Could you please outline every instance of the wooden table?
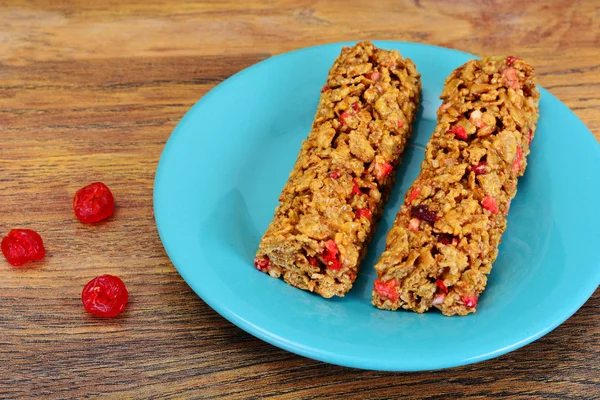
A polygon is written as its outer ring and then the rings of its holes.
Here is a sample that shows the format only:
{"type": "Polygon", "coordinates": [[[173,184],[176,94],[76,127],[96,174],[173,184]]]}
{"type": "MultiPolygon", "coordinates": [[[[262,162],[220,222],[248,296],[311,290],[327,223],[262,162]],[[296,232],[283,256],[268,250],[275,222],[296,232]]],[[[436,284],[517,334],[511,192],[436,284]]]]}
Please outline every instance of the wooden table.
{"type": "MultiPolygon", "coordinates": [[[[517,54],[536,66],[540,83],[568,105],[600,139],[600,3],[596,1],[554,1],[541,4],[519,0],[496,2],[371,1],[367,2],[284,1],[214,2],[203,3],[151,0],[61,1],[4,1],[0,7],[0,236],[17,226],[37,229],[44,237],[48,253],[43,262],[16,270],[0,259],[0,397],[76,398],[101,395],[117,398],[163,397],[278,398],[454,398],[460,396],[527,398],[600,398],[600,295],[599,291],[569,320],[547,336],[513,353],[479,364],[442,371],[418,373],[388,373],[353,370],[306,359],[268,345],[233,326],[202,302],[179,276],[163,250],[154,223],[152,207],[153,177],[161,151],[174,126],[190,106],[218,83],[242,69],[274,54],[320,43],[362,39],[388,39],[436,44],[475,53],[517,54]],[[80,291],[89,278],[106,273],[120,275],[128,286],[132,298],[124,316],[113,320],[96,319],[82,311],[80,291]],[[110,185],[119,205],[111,221],[88,227],[75,221],[71,199],[78,188],[98,179],[110,185]]],[[[569,141],[569,128],[565,126],[564,139],[569,141]]]]}

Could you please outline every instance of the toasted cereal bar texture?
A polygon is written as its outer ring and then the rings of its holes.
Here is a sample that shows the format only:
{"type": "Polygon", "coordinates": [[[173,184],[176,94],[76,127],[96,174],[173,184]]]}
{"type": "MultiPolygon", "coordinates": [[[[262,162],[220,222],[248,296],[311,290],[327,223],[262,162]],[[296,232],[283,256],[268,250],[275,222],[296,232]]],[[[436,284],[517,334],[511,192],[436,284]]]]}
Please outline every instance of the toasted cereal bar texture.
{"type": "Polygon", "coordinates": [[[411,134],[411,127],[416,115],[421,88],[420,76],[411,60],[402,58],[399,52],[379,49],[369,42],[363,42],[349,48],[345,47],[330,69],[326,84],[323,89],[311,132],[303,143],[295,165],[280,196],[274,217],[260,243],[255,260],[255,267],[275,278],[281,277],[292,286],[317,293],[324,297],[342,296],[351,288],[380,214],[393,182],[394,170],[411,134]]]}
{"type": "Polygon", "coordinates": [[[438,123],[425,151],[420,173],[407,193],[386,240],[386,248],[375,267],[378,275],[373,292],[373,304],[382,309],[395,310],[401,308],[421,313],[434,306],[445,315],[464,315],[476,311],[477,301],[486,284],[488,274],[497,255],[511,200],[516,195],[517,179],[525,172],[526,160],[538,117],[539,93],[535,86],[533,68],[520,59],[511,56],[506,58],[492,57],[470,61],[456,70],[446,79],[441,98],[443,102],[438,111],[438,123]]]}

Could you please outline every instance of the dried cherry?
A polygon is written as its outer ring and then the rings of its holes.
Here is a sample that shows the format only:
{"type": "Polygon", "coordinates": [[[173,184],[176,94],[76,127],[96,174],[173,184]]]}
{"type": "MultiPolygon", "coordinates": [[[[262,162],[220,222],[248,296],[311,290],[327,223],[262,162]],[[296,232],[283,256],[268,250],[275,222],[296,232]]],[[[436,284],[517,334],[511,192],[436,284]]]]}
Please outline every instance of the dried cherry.
{"type": "Polygon", "coordinates": [[[103,220],[111,216],[114,211],[114,198],[109,188],[103,183],[99,182],[95,182],[78,190],[75,195],[73,202],[74,211],[78,219],[83,223],[89,224],[103,220]]]}
{"type": "Polygon", "coordinates": [[[95,278],[86,284],[82,292],[82,300],[85,310],[93,314],[104,317],[114,317],[120,314],[125,307],[128,301],[128,292],[122,280],[118,277],[106,274],[95,278]]]}
{"type": "Polygon", "coordinates": [[[0,247],[3,254],[9,263],[14,266],[20,266],[30,261],[39,260],[43,259],[45,255],[45,250],[41,236],[35,231],[28,229],[13,229],[2,239],[0,247]]]}

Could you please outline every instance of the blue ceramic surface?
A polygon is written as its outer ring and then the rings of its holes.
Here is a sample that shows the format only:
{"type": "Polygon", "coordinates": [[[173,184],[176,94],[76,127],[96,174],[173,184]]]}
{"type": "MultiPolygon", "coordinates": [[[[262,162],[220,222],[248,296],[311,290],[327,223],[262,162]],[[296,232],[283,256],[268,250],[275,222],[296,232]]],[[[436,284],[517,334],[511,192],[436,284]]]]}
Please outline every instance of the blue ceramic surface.
{"type": "Polygon", "coordinates": [[[384,247],[385,237],[405,192],[418,173],[424,146],[433,130],[444,78],[455,68],[471,58],[470,54],[426,45],[386,41],[374,43],[385,49],[397,49],[416,63],[423,83],[422,108],[413,138],[397,174],[397,182],[352,291],[344,298],[325,299],[292,287],[257,271],[252,264],[257,245],[271,218],[281,190],[296,159],[302,141],[308,134],[328,70],[343,44],[318,46],[276,56],[238,73],[209,92],[185,115],[167,142],[156,173],[154,198],[157,226],[168,255],[183,278],[204,301],[229,321],[259,338],[297,354],[335,364],[367,369],[402,371],[427,370],[458,366],[492,358],[516,349],[548,333],[574,313],[588,299],[600,283],[600,214],[596,208],[600,193],[600,147],[584,124],[552,94],[541,89],[540,118],[525,176],[520,180],[518,194],[513,202],[500,251],[475,314],[464,317],[444,317],[437,312],[423,313],[380,311],[370,304],[371,290],[375,275],[373,266],[384,247]]]}

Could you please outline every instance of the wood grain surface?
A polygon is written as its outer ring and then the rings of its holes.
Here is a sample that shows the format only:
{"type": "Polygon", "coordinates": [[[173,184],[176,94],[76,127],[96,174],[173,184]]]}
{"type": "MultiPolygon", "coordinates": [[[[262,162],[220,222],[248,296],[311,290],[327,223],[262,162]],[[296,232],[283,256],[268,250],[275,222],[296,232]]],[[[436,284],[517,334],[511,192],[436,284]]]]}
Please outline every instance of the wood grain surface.
{"type": "MultiPolygon", "coordinates": [[[[153,218],[152,193],[155,168],[169,134],[188,108],[218,83],[242,69],[275,54],[320,43],[364,39],[387,39],[435,44],[478,54],[516,54],[536,66],[540,83],[571,108],[600,139],[600,1],[592,1],[438,1],[215,1],[207,2],[146,0],[48,1],[0,1],[0,237],[16,226],[36,229],[44,237],[48,254],[44,261],[16,270],[0,258],[0,398],[76,398],[102,396],[113,398],[275,398],[288,399],[327,398],[411,398],[444,399],[461,397],[492,398],[600,398],[600,294],[599,290],[572,318],[543,338],[519,350],[490,361],[443,371],[416,373],[389,373],[354,370],[309,360],[268,345],[233,326],[202,302],[179,276],[161,246],[153,218]],[[125,313],[114,321],[95,318],[82,311],[80,291],[89,278],[106,273],[119,275],[127,284],[132,298],[125,313]],[[118,207],[112,220],[93,226],[77,223],[72,211],[72,197],[77,189],[99,179],[113,189],[118,207]]],[[[569,140],[569,126],[564,127],[565,142],[569,140]]],[[[449,345],[440,338],[440,351],[449,345]]],[[[597,198],[586,203],[592,210],[597,198]]]]}

